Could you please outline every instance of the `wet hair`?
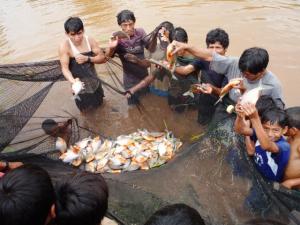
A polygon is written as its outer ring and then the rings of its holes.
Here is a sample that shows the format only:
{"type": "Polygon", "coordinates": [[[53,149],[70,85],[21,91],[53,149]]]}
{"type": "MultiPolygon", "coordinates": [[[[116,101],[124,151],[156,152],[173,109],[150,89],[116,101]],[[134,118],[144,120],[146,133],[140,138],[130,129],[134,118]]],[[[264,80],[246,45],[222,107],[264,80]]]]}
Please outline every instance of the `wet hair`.
{"type": "Polygon", "coordinates": [[[269,61],[269,57],[268,53],[265,49],[256,47],[251,48],[247,49],[242,53],[242,54],[239,60],[239,68],[241,71],[242,72],[249,72],[253,74],[256,74],[263,71],[265,68],[266,70],[269,61]]]}
{"type": "Polygon", "coordinates": [[[144,225],[184,225],[205,225],[204,221],[198,212],[193,208],[185,204],[175,204],[171,205],[168,205],[160,209],[153,214],[147,221],[144,225]]]}
{"type": "Polygon", "coordinates": [[[175,28],[173,36],[173,40],[179,41],[180,42],[187,43],[188,41],[188,36],[186,31],[184,31],[186,30],[180,27],[176,27],[178,28],[175,28]]]}
{"type": "Polygon", "coordinates": [[[98,174],[94,174],[83,171],[73,176],[68,179],[61,181],[57,184],[55,188],[56,196],[56,202],[55,206],[56,212],[56,221],[57,225],[70,225],[68,224],[77,225],[98,225],[101,221],[106,213],[108,205],[108,188],[106,183],[102,176],[98,174]]]}
{"type": "Polygon", "coordinates": [[[288,120],[288,127],[290,128],[294,127],[298,129],[300,129],[300,108],[299,106],[297,107],[291,107],[287,109],[286,108],[286,112],[288,120]]]}
{"type": "Polygon", "coordinates": [[[27,164],[7,172],[0,180],[0,217],[1,225],[44,225],[49,214],[51,207],[55,200],[54,190],[48,173],[43,169],[35,165],[31,165],[27,164]]]}
{"type": "Polygon", "coordinates": [[[206,38],[206,44],[208,48],[210,44],[216,44],[214,43],[219,42],[225,50],[226,49],[227,49],[229,45],[229,37],[226,31],[220,28],[216,28],[216,29],[211,30],[207,33],[206,38]]]}
{"type": "Polygon", "coordinates": [[[259,115],[261,117],[265,110],[272,109],[270,108],[275,108],[277,107],[275,102],[273,98],[269,95],[264,95],[260,96],[256,103],[256,107],[259,115]]]}
{"type": "Polygon", "coordinates": [[[123,10],[117,14],[117,19],[118,25],[120,25],[124,22],[131,20],[134,22],[136,21],[136,19],[133,12],[129,10],[123,10]]]}
{"type": "Polygon", "coordinates": [[[272,124],[273,124],[277,123],[279,126],[283,128],[288,125],[288,123],[287,116],[285,111],[277,107],[273,107],[275,108],[269,108],[263,111],[262,115],[261,116],[261,123],[263,124],[269,122],[272,124]]]}
{"type": "Polygon", "coordinates": [[[78,17],[71,17],[65,21],[64,26],[65,31],[68,35],[71,32],[77,33],[81,30],[84,30],[84,28],[82,20],[78,17]]]}
{"type": "Polygon", "coordinates": [[[55,120],[51,119],[47,119],[43,121],[42,124],[42,128],[46,134],[50,135],[54,135],[53,134],[54,127],[55,129],[58,125],[58,124],[55,120]]]}

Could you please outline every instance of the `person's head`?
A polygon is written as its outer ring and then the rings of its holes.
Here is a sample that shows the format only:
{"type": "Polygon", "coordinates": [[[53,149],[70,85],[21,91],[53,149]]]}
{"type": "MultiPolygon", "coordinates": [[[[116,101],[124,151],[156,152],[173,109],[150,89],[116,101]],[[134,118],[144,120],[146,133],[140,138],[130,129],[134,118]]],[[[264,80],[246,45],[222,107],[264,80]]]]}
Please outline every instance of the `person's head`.
{"type": "Polygon", "coordinates": [[[81,172],[67,179],[62,181],[56,185],[55,189],[56,195],[56,201],[55,205],[56,221],[57,225],[70,225],[68,224],[77,225],[99,225],[107,210],[108,204],[108,188],[106,183],[102,176],[98,174],[93,174],[86,172],[81,172]]]}
{"type": "Polygon", "coordinates": [[[55,198],[54,190],[48,173],[40,167],[31,165],[24,165],[6,173],[0,180],[0,220],[2,225],[43,225],[45,224],[53,204],[54,204],[55,198]]]}
{"type": "Polygon", "coordinates": [[[271,108],[269,108],[263,111],[263,112],[260,118],[261,118],[261,122],[264,129],[268,136],[271,141],[275,141],[279,140],[281,136],[285,134],[287,131],[287,124],[288,126],[287,116],[285,111],[279,108],[275,107],[271,108]]]}
{"type": "Polygon", "coordinates": [[[261,96],[260,96],[256,103],[256,105],[255,105],[257,109],[259,116],[261,117],[265,110],[272,108],[273,108],[277,107],[275,102],[273,98],[269,95],[263,95],[261,96]]]}
{"type": "Polygon", "coordinates": [[[58,124],[55,120],[51,119],[47,119],[42,122],[42,128],[46,134],[53,136],[55,136],[58,131],[59,124],[58,126],[58,124]]]}
{"type": "Polygon", "coordinates": [[[239,68],[245,78],[250,81],[255,81],[261,79],[265,73],[268,65],[269,59],[268,51],[262,48],[254,47],[252,48],[246,49],[242,54],[239,60],[239,68]]]}
{"type": "Polygon", "coordinates": [[[55,120],[51,119],[47,119],[42,122],[42,126],[41,126],[45,133],[54,137],[58,137],[57,136],[59,133],[64,131],[64,129],[72,123],[72,119],[66,120],[68,121],[60,122],[56,122],[55,120]]]}
{"type": "Polygon", "coordinates": [[[190,207],[190,206],[183,204],[175,204],[171,205],[168,205],[160,209],[153,214],[147,221],[144,225],[183,225],[181,224],[188,225],[205,225],[204,221],[200,215],[195,209],[190,207]]]}
{"type": "MultiPolygon", "coordinates": [[[[188,35],[186,31],[184,31],[186,30],[180,27],[178,27],[174,29],[173,38],[173,40],[184,43],[188,43],[188,35]]],[[[176,53],[180,56],[184,55],[185,50],[181,50],[176,53]]]]}
{"type": "Polygon", "coordinates": [[[300,108],[299,106],[297,107],[291,107],[287,109],[286,108],[286,112],[288,120],[288,131],[286,135],[292,137],[300,133],[300,108]]]}
{"type": "Polygon", "coordinates": [[[121,27],[122,31],[126,33],[130,36],[132,36],[134,33],[134,28],[136,19],[133,12],[129,10],[123,10],[117,14],[117,21],[119,26],[121,27]]]}
{"type": "Polygon", "coordinates": [[[225,55],[227,49],[229,45],[229,37],[227,33],[227,32],[220,28],[216,28],[208,32],[206,36],[206,42],[207,48],[212,50],[216,52],[221,55],[225,55]]]}
{"type": "Polygon", "coordinates": [[[83,23],[81,19],[78,17],[71,17],[67,19],[64,24],[65,31],[68,36],[75,45],[77,45],[81,43],[83,39],[84,29],[83,23]]]}

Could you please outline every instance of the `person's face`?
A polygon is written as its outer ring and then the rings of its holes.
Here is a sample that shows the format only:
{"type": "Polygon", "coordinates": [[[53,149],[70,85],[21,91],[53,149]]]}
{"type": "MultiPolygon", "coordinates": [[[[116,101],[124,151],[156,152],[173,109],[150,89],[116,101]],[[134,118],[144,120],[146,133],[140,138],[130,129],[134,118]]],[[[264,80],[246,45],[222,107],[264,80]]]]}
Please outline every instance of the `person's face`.
{"type": "Polygon", "coordinates": [[[210,44],[208,45],[208,49],[209,49],[221,55],[225,55],[226,51],[226,49],[219,43],[221,42],[216,42],[212,44],[210,44]]]}
{"type": "Polygon", "coordinates": [[[269,139],[269,140],[274,142],[280,139],[280,137],[286,133],[287,129],[287,127],[283,128],[276,123],[272,124],[268,121],[268,122],[262,124],[263,127],[269,139]]]}
{"type": "Polygon", "coordinates": [[[133,36],[134,34],[134,30],[135,22],[131,21],[133,20],[129,20],[127,21],[126,21],[120,24],[120,26],[123,32],[124,32],[130,36],[133,36]]]}
{"type": "Polygon", "coordinates": [[[81,30],[77,32],[70,32],[67,34],[70,39],[74,44],[75,45],[80,45],[82,43],[83,39],[84,32],[85,31],[81,30]]]}
{"type": "Polygon", "coordinates": [[[255,81],[261,79],[264,75],[266,70],[264,69],[263,71],[259,72],[256,74],[251,73],[247,71],[243,72],[242,73],[245,78],[250,81],[255,81]]]}

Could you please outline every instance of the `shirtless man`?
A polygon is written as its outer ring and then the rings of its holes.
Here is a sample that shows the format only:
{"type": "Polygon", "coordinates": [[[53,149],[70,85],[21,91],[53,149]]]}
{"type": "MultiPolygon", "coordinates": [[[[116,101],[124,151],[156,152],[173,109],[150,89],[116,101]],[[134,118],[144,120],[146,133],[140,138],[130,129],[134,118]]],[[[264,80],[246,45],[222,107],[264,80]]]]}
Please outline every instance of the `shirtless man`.
{"type": "Polygon", "coordinates": [[[288,138],[288,142],[290,143],[291,148],[290,157],[284,176],[284,183],[283,181],[282,185],[290,189],[293,188],[300,188],[300,107],[291,107],[286,110],[288,117],[288,126],[289,128],[287,134],[288,138]]]}

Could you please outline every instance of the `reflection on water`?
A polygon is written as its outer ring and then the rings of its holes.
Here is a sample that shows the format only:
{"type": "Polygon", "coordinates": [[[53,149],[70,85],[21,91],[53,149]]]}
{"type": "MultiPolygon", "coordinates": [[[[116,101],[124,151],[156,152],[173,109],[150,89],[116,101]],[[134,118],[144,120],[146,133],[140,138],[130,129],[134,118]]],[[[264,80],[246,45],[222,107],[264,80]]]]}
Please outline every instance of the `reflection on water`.
{"type": "Polygon", "coordinates": [[[221,27],[228,31],[231,41],[228,54],[238,56],[246,48],[254,46],[261,46],[267,48],[270,54],[270,69],[282,80],[287,105],[300,105],[295,96],[296,85],[300,82],[298,74],[300,62],[298,55],[300,48],[299,44],[300,38],[300,1],[252,1],[248,0],[232,1],[211,0],[195,1],[173,1],[169,0],[163,1],[156,0],[132,1],[110,1],[104,0],[100,1],[60,0],[45,1],[39,0],[4,0],[1,5],[0,24],[0,51],[1,63],[10,63],[51,59],[57,58],[57,46],[64,37],[63,23],[69,16],[74,15],[82,17],[85,23],[87,34],[94,36],[99,42],[101,46],[105,46],[111,33],[118,28],[115,17],[118,11],[127,8],[135,12],[137,20],[137,26],[143,26],[148,33],[158,24],[165,20],[172,21],[175,25],[184,27],[188,31],[190,43],[205,47],[205,35],[211,28],[221,27]]]}

